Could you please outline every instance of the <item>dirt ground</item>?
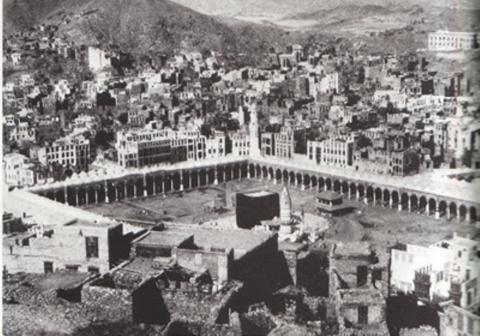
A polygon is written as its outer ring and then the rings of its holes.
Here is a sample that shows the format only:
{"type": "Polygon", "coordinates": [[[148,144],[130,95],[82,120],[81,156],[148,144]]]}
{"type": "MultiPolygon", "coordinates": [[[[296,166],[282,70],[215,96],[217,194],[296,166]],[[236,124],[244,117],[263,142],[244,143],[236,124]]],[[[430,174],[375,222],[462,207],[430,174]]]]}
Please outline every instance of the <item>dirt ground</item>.
{"type": "MultiPolygon", "coordinates": [[[[326,238],[345,242],[354,241],[368,241],[382,249],[392,245],[397,242],[414,244],[427,245],[452,236],[454,232],[464,235],[469,234],[473,236],[480,234],[480,230],[472,224],[456,220],[436,219],[430,216],[377,206],[368,206],[361,202],[345,199],[344,202],[349,204],[356,209],[352,214],[335,218],[334,223],[328,231],[326,238]]],[[[96,207],[89,206],[88,210],[100,214],[120,218],[129,218],[147,220],[170,220],[187,223],[198,223],[218,216],[218,211],[212,211],[212,204],[222,204],[222,213],[229,214],[235,214],[234,196],[236,192],[266,190],[281,192],[282,185],[260,180],[243,180],[206,188],[163,196],[159,195],[154,197],[140,198],[126,202],[103,204],[96,207]]],[[[316,212],[316,190],[302,190],[292,185],[289,189],[294,211],[316,212]]]]}

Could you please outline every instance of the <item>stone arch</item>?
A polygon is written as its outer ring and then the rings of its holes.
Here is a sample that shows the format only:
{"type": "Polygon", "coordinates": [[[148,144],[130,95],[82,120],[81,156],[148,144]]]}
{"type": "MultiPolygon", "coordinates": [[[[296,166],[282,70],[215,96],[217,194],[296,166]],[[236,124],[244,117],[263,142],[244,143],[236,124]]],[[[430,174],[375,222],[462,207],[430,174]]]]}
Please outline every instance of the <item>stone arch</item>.
{"type": "Polygon", "coordinates": [[[190,172],[190,188],[195,188],[199,186],[198,184],[198,180],[199,172],[200,171],[194,170],[190,172]]]}
{"type": "Polygon", "coordinates": [[[423,195],[419,197],[418,202],[418,212],[421,212],[426,211],[427,205],[427,198],[423,195]]]}
{"type": "Polygon", "coordinates": [[[256,172],[255,165],[253,164],[249,164],[249,173],[251,177],[255,177],[256,176],[256,172]]]}
{"type": "Polygon", "coordinates": [[[273,181],[274,177],[274,169],[271,167],[269,167],[268,170],[268,178],[272,179],[273,181]]]}
{"type": "Polygon", "coordinates": [[[255,174],[257,178],[260,177],[262,177],[262,171],[261,166],[257,164],[256,167],[256,174],[255,174]]]}
{"type": "Polygon", "coordinates": [[[232,170],[233,168],[232,175],[232,180],[236,180],[240,178],[241,174],[241,167],[237,162],[235,165],[234,163],[232,170]]]}
{"type": "MultiPolygon", "coordinates": [[[[175,172],[172,176],[173,182],[173,187],[174,191],[180,189],[180,174],[179,172],[175,172]]],[[[201,171],[198,172],[198,173],[200,177],[201,171]]]]}
{"type": "Polygon", "coordinates": [[[335,179],[334,181],[333,179],[333,186],[332,188],[334,192],[340,192],[341,187],[341,183],[340,181],[335,179]]]}
{"type": "Polygon", "coordinates": [[[418,198],[416,194],[412,194],[410,197],[410,205],[412,212],[414,209],[418,209],[418,211],[420,211],[419,202],[418,198]]]}
{"type": "Polygon", "coordinates": [[[395,190],[391,192],[391,196],[393,204],[396,205],[394,204],[399,204],[399,195],[398,191],[395,190]]]}
{"type": "Polygon", "coordinates": [[[344,193],[348,193],[349,187],[349,185],[347,181],[343,181],[342,183],[341,181],[341,192],[344,193]]]}
{"type": "Polygon", "coordinates": [[[445,200],[441,200],[438,205],[438,209],[437,209],[440,214],[440,216],[446,215],[447,209],[447,202],[445,200]]]}
{"type": "Polygon", "coordinates": [[[248,176],[248,174],[249,168],[247,163],[242,163],[240,166],[240,178],[247,178],[248,176]]]}
{"type": "Polygon", "coordinates": [[[357,187],[358,193],[360,198],[361,197],[365,197],[365,194],[366,190],[364,185],[362,184],[358,184],[357,187]]]}
{"type": "Polygon", "coordinates": [[[316,176],[314,175],[312,175],[311,178],[311,182],[312,188],[316,188],[318,184],[318,181],[316,176]]]}
{"type": "Polygon", "coordinates": [[[371,199],[373,198],[374,192],[374,188],[371,186],[367,186],[366,191],[366,193],[365,197],[367,202],[371,199]]]}
{"type": "Polygon", "coordinates": [[[467,208],[465,204],[460,204],[458,208],[458,216],[459,220],[465,220],[467,216],[467,208]]]}
{"type": "Polygon", "coordinates": [[[433,212],[434,214],[436,211],[437,202],[434,198],[430,198],[428,201],[428,207],[429,213],[426,214],[428,215],[433,212]]]}
{"type": "Polygon", "coordinates": [[[221,183],[225,182],[225,168],[222,166],[217,166],[217,179],[219,183],[221,183]]]}
{"type": "Polygon", "coordinates": [[[187,190],[191,188],[191,172],[187,170],[183,170],[185,171],[182,171],[182,180],[184,189],[187,190]]]}
{"type": "Polygon", "coordinates": [[[320,176],[318,179],[318,190],[320,191],[324,189],[326,185],[325,183],[325,179],[324,178],[320,176]]]}
{"type": "Polygon", "coordinates": [[[298,172],[295,177],[296,177],[296,185],[300,186],[302,183],[302,174],[298,172]]]}
{"type": "Polygon", "coordinates": [[[333,184],[332,185],[332,181],[331,179],[327,177],[325,180],[325,189],[328,190],[332,190],[333,184]]]}
{"type": "Polygon", "coordinates": [[[266,166],[263,166],[262,169],[262,178],[268,178],[268,170],[266,166]]]}
{"type": "Polygon", "coordinates": [[[205,169],[201,169],[199,172],[200,179],[200,185],[198,186],[203,186],[208,185],[207,171],[205,169]]]}
{"type": "Polygon", "coordinates": [[[391,201],[391,195],[389,190],[388,189],[384,189],[383,192],[383,196],[382,194],[384,204],[389,205],[391,204],[393,207],[393,203],[391,201]]]}
{"type": "Polygon", "coordinates": [[[295,173],[292,171],[290,171],[289,174],[289,183],[290,185],[295,183],[295,173]]]}
{"type": "Polygon", "coordinates": [[[472,206],[469,209],[470,217],[470,221],[472,222],[476,222],[477,220],[477,211],[476,207],[472,206]]]}
{"type": "Polygon", "coordinates": [[[378,204],[383,205],[382,198],[382,189],[378,187],[374,189],[374,193],[376,202],[378,204]]]}
{"type": "Polygon", "coordinates": [[[457,204],[455,202],[451,202],[449,205],[449,208],[450,218],[454,217],[453,218],[457,217],[457,204]]]}
{"type": "MultiPolygon", "coordinates": [[[[408,204],[409,200],[409,195],[406,193],[401,193],[400,197],[399,210],[400,210],[404,209],[407,204],[408,204]]],[[[411,203],[411,200],[410,201],[411,203]]]]}
{"type": "Polygon", "coordinates": [[[303,186],[306,188],[310,188],[311,181],[310,176],[309,174],[304,174],[303,177],[303,186]]]}
{"type": "Polygon", "coordinates": [[[209,168],[207,172],[208,184],[210,185],[214,183],[215,179],[215,172],[214,168],[209,168]]]}
{"type": "Polygon", "coordinates": [[[287,170],[283,170],[282,175],[283,183],[284,183],[288,184],[289,178],[289,174],[287,170]]]}
{"type": "Polygon", "coordinates": [[[275,180],[280,181],[282,181],[283,180],[282,175],[283,177],[281,169],[279,169],[277,168],[275,172],[275,180]]]}
{"type": "Polygon", "coordinates": [[[104,202],[106,201],[105,194],[105,190],[104,185],[98,185],[96,186],[97,190],[97,200],[100,204],[100,202],[104,202]]]}
{"type": "Polygon", "coordinates": [[[350,194],[354,197],[356,196],[357,192],[357,185],[353,182],[352,181],[349,185],[350,194]]]}

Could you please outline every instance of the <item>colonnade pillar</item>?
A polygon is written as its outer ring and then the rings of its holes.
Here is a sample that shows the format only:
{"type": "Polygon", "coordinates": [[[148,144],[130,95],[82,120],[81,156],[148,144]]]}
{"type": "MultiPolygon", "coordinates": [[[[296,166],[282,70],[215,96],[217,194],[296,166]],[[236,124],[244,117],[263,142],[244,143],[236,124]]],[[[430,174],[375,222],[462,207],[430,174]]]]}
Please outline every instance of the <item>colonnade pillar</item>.
{"type": "Polygon", "coordinates": [[[144,174],[143,179],[143,196],[146,197],[148,196],[147,183],[147,178],[146,174],[144,174]]]}
{"type": "Polygon", "coordinates": [[[108,187],[108,183],[109,182],[105,181],[105,186],[104,184],[105,192],[105,203],[109,203],[110,201],[109,202],[108,187]]]}
{"type": "Polygon", "coordinates": [[[183,177],[183,171],[180,171],[179,177],[180,183],[179,187],[179,191],[183,191],[184,190],[183,177]]]}

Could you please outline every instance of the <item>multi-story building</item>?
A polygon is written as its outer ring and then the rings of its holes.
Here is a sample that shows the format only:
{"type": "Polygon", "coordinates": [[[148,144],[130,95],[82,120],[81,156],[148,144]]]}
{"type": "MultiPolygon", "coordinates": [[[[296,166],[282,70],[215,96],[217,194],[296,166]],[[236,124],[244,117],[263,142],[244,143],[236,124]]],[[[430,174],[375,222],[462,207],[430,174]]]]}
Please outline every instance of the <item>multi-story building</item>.
{"type": "Polygon", "coordinates": [[[226,139],[225,135],[221,132],[215,132],[212,137],[209,138],[205,140],[205,158],[208,159],[212,159],[221,157],[225,155],[226,153],[226,139]]]}
{"type": "Polygon", "coordinates": [[[275,137],[273,132],[263,132],[265,133],[261,133],[261,152],[263,155],[274,156],[275,154],[275,137]]]}
{"type": "Polygon", "coordinates": [[[275,156],[283,158],[292,158],[294,151],[295,145],[294,136],[294,132],[293,128],[289,127],[282,127],[279,133],[274,133],[275,152],[275,156]]]}
{"type": "Polygon", "coordinates": [[[176,131],[169,129],[142,129],[138,130],[121,131],[117,132],[116,148],[118,156],[118,163],[123,167],[140,167],[163,163],[171,163],[188,160],[190,161],[203,160],[209,155],[212,157],[225,154],[225,140],[220,137],[210,140],[209,145],[210,153],[207,152],[207,138],[200,134],[199,130],[180,130],[176,131]]]}
{"type": "Polygon", "coordinates": [[[307,141],[307,151],[308,159],[315,162],[316,164],[323,165],[340,167],[344,168],[352,166],[353,146],[353,141],[345,138],[331,138],[319,141],[307,141]]]}
{"type": "Polygon", "coordinates": [[[71,135],[66,137],[65,137],[46,144],[42,147],[38,149],[38,158],[39,162],[45,165],[51,165],[55,163],[65,167],[70,167],[79,170],[87,170],[91,161],[90,140],[81,135],[71,135]]]}
{"type": "Polygon", "coordinates": [[[20,187],[25,186],[32,186],[36,184],[38,179],[42,177],[36,168],[35,164],[31,163],[29,159],[25,156],[21,154],[17,153],[10,153],[4,155],[3,160],[4,176],[5,182],[8,185],[20,187]]]}
{"type": "Polygon", "coordinates": [[[229,135],[231,142],[231,151],[232,155],[239,156],[246,156],[250,155],[250,134],[247,132],[243,131],[239,131],[229,135]]]}
{"type": "Polygon", "coordinates": [[[471,32],[460,32],[440,31],[428,33],[428,49],[432,51],[442,51],[465,50],[470,50],[478,47],[477,33],[471,32]]]}
{"type": "Polygon", "coordinates": [[[453,239],[441,241],[426,247],[407,244],[404,249],[394,248],[391,253],[391,274],[390,285],[392,290],[407,293],[415,293],[417,297],[428,302],[435,299],[446,299],[450,298],[458,302],[459,307],[473,307],[478,300],[477,287],[476,283],[480,273],[477,266],[479,259],[477,254],[480,242],[455,235],[453,239]]]}
{"type": "Polygon", "coordinates": [[[35,141],[35,133],[36,135],[35,129],[28,124],[28,122],[20,122],[19,124],[14,126],[11,130],[9,134],[10,136],[10,141],[14,141],[19,142],[28,141],[32,142],[35,141]]]}
{"type": "Polygon", "coordinates": [[[99,71],[111,65],[111,60],[104,51],[94,47],[89,47],[88,50],[88,65],[90,69],[90,70],[95,71],[93,72],[99,71]]]}
{"type": "Polygon", "coordinates": [[[116,146],[118,162],[121,167],[128,168],[139,168],[145,166],[162,163],[171,163],[171,140],[166,136],[165,132],[158,130],[142,130],[140,131],[117,132],[116,146]]]}
{"type": "Polygon", "coordinates": [[[126,241],[123,235],[122,224],[108,218],[90,213],[81,209],[69,206],[23,190],[17,189],[4,194],[4,206],[7,211],[17,218],[21,218],[25,225],[32,227],[27,231],[3,239],[3,264],[7,271],[11,273],[21,272],[38,273],[47,273],[59,270],[99,273],[108,271],[129,250],[124,245],[126,241]]]}

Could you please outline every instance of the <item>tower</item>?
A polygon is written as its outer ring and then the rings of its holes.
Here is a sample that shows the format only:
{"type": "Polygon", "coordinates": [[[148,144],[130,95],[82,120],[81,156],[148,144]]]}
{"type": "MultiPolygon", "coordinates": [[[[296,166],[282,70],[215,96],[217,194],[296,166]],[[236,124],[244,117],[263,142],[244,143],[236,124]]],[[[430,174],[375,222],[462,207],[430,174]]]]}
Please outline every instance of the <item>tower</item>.
{"type": "Polygon", "coordinates": [[[258,120],[256,103],[254,100],[253,102],[249,104],[250,116],[249,130],[250,140],[250,146],[249,150],[250,156],[256,157],[260,156],[259,139],[258,120]]]}
{"type": "Polygon", "coordinates": [[[285,184],[280,195],[280,218],[281,222],[290,222],[291,220],[292,210],[292,206],[291,199],[288,188],[285,184]]]}

